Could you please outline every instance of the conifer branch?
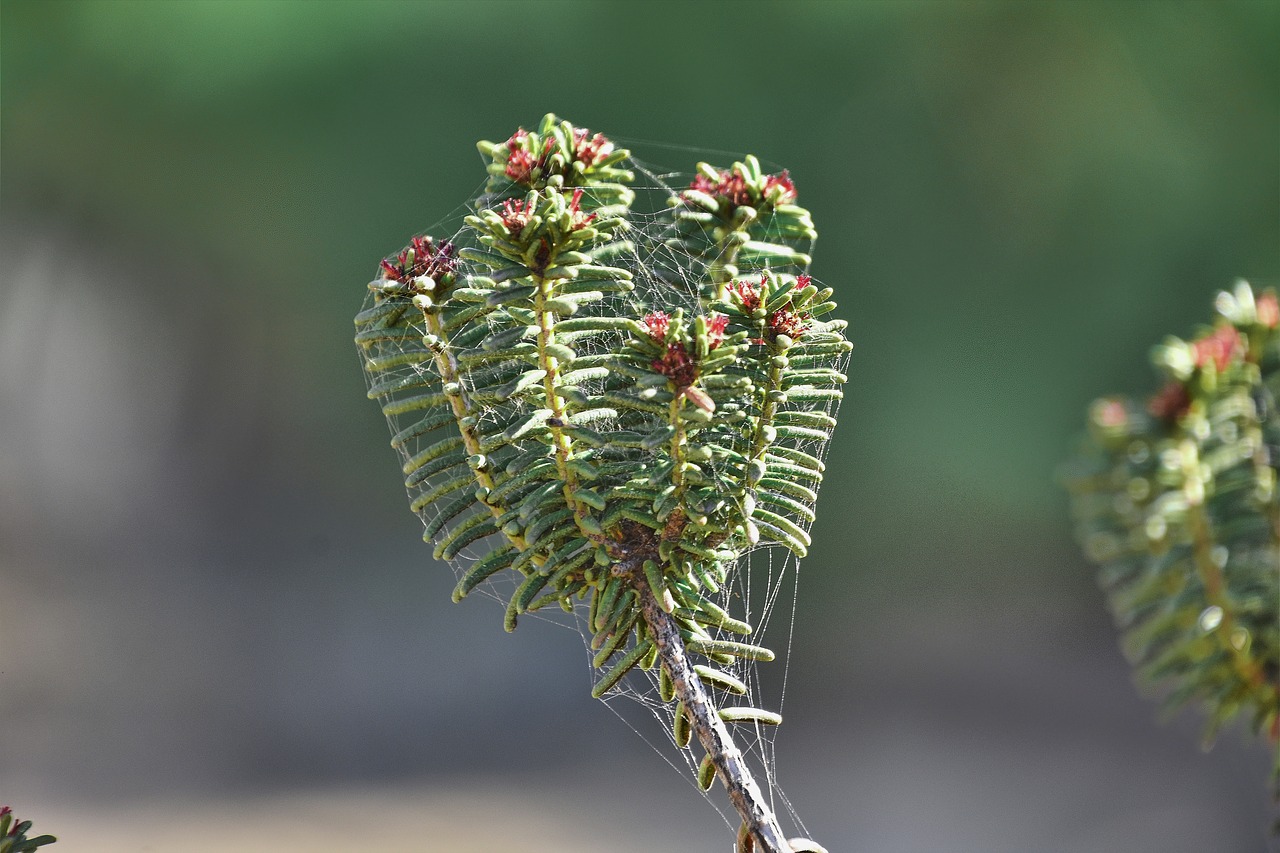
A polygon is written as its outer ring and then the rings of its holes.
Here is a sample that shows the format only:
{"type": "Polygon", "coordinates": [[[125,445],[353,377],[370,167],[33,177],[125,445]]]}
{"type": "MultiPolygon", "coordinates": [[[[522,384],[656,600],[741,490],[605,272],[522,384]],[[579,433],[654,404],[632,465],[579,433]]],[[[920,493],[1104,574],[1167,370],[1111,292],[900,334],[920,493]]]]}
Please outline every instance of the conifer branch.
{"type": "Polygon", "coordinates": [[[1144,402],[1115,397],[1098,399],[1090,409],[1090,433],[1067,481],[1085,553],[1101,566],[1099,576],[1125,638],[1126,649],[1144,677],[1167,686],[1166,707],[1197,701],[1207,712],[1206,743],[1231,719],[1244,714],[1254,730],[1271,742],[1280,772],[1280,519],[1277,473],[1280,465],[1280,304],[1273,290],[1258,292],[1242,281],[1232,291],[1218,294],[1216,321],[1188,341],[1170,337],[1153,350],[1153,362],[1164,378],[1161,388],[1144,402]]]}
{"type": "Polygon", "coordinates": [[[807,839],[786,840],[731,735],[732,724],[778,724],[781,715],[761,708],[716,704],[707,684],[732,697],[749,691],[726,667],[774,658],[771,650],[726,635],[752,636],[754,629],[715,601],[747,550],[779,544],[803,558],[843,375],[831,366],[850,350],[841,321],[821,319],[834,309],[831,288],[817,288],[806,273],[814,230],[787,173],[767,175],[750,155],[724,171],[702,163],[689,187],[672,192],[665,216],[633,222],[628,154],[603,137],[547,115],[536,131],[518,130],[503,143],[481,142],[491,180],[451,243],[417,236],[405,250],[381,263],[370,304],[355,317],[372,398],[380,400],[392,426],[412,502],[439,559],[454,560],[475,545],[481,554],[458,578],[456,601],[501,572],[516,575],[503,626],[513,631],[521,615],[555,603],[570,613],[584,600],[594,666],[602,670],[592,694],[603,698],[635,670],[654,672],[661,701],[673,704],[672,740],[684,750],[695,734],[707,753],[697,773],[704,791],[720,775],[742,820],[741,852],[778,853],[822,849],[807,839]],[[738,279],[741,264],[756,263],[751,279],[738,279]],[[651,266],[637,251],[663,259],[651,266]]]}

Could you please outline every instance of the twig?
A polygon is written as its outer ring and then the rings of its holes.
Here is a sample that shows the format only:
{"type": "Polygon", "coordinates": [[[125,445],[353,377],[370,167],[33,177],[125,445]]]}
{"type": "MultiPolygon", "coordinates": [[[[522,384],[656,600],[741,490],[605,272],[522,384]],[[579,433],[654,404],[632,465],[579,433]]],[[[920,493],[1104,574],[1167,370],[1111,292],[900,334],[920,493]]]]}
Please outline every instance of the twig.
{"type": "Polygon", "coordinates": [[[673,682],[676,694],[692,718],[692,728],[709,757],[728,793],[729,798],[755,842],[755,853],[791,853],[792,848],[786,840],[771,809],[738,748],[709,698],[706,689],[690,663],[675,619],[661,608],[642,573],[633,579],[640,598],[643,616],[658,650],[659,658],[673,682]]]}

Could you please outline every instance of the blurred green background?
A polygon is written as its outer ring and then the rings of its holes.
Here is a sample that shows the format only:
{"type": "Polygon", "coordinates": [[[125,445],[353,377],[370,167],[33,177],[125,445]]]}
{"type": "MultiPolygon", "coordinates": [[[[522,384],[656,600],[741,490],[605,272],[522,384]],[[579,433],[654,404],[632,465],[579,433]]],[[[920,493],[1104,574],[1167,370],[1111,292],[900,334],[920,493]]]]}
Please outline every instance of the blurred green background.
{"type": "Polygon", "coordinates": [[[116,834],[137,831],[159,850],[215,850],[226,820],[265,837],[238,850],[337,849],[316,827],[355,821],[386,850],[727,850],[721,819],[623,724],[587,696],[590,675],[576,635],[533,622],[505,636],[497,606],[448,603],[453,574],[433,561],[405,504],[379,412],[365,397],[350,325],[378,259],[457,211],[484,178],[475,139],[500,139],[550,110],[621,141],[647,162],[682,171],[727,150],[789,168],[820,232],[813,272],[836,290],[856,351],[798,603],[778,774],[812,835],[834,851],[1253,851],[1267,848],[1267,754],[1237,731],[1202,755],[1193,714],[1159,726],[1154,704],[1134,690],[1090,569],[1077,554],[1056,473],[1094,395],[1151,388],[1147,348],[1208,318],[1213,294],[1237,278],[1280,284],[1280,5],[1273,2],[186,2],[0,2],[0,47],[0,797],[78,850],[141,850],[116,834]]]}

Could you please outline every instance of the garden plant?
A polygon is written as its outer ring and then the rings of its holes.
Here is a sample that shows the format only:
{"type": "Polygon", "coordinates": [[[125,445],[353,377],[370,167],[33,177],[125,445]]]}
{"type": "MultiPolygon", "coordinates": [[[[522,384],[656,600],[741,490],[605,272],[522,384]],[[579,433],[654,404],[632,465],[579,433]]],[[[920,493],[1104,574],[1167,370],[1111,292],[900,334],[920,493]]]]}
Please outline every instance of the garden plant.
{"type": "Polygon", "coordinates": [[[831,319],[833,291],[808,275],[814,227],[787,172],[766,173],[754,156],[716,167],[702,162],[678,180],[656,174],[606,137],[548,115],[534,130],[519,130],[501,142],[479,142],[489,179],[463,221],[445,233],[416,236],[403,251],[382,261],[356,322],[356,336],[370,391],[389,420],[411,501],[437,558],[457,566],[456,601],[477,590],[503,590],[507,631],[526,614],[559,610],[578,623],[599,674],[592,694],[608,699],[625,692],[665,711],[668,735],[705,791],[719,778],[739,819],[738,850],[764,853],[823,850],[807,838],[788,838],[742,744],[782,721],[776,710],[759,706],[755,662],[773,660],[737,591],[761,562],[772,572],[794,569],[805,553],[849,351],[844,321],[831,319]]]}
{"type": "Polygon", "coordinates": [[[1256,291],[1243,281],[1216,299],[1217,318],[1189,341],[1171,337],[1153,349],[1153,362],[1163,382],[1146,400],[1107,396],[1090,408],[1088,438],[1069,479],[1080,540],[1088,557],[1101,565],[1100,576],[1129,656],[1145,679],[1163,684],[1168,709],[1196,702],[1207,711],[1206,744],[1226,724],[1238,716],[1272,745],[1276,771],[1280,771],[1280,498],[1276,489],[1280,460],[1280,310],[1274,290],[1256,291]]]}

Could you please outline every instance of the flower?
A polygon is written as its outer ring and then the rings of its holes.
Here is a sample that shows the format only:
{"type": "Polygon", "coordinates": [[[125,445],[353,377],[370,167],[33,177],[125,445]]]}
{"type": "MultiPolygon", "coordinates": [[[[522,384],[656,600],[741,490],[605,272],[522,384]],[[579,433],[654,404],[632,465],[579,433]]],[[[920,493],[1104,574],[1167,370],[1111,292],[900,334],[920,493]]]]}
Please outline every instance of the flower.
{"type": "MultiPolygon", "coordinates": [[[[525,199],[509,199],[505,201],[498,215],[509,236],[514,239],[518,237],[534,218],[539,204],[535,198],[525,199]]],[[[570,216],[569,230],[575,231],[585,227],[597,219],[596,214],[584,212],[581,208],[583,189],[577,189],[573,193],[566,209],[570,216]]]]}
{"type": "Polygon", "coordinates": [[[684,343],[677,341],[669,344],[662,358],[653,361],[651,365],[653,370],[669,378],[676,387],[678,392],[682,393],[697,380],[698,372],[697,364],[690,355],[684,343]]]}
{"type": "Polygon", "coordinates": [[[785,170],[779,175],[768,176],[765,181],[762,197],[771,204],[775,205],[793,202],[797,197],[797,192],[794,184],[789,175],[789,171],[785,170]]]}
{"type": "Polygon", "coordinates": [[[1152,416],[1168,422],[1175,421],[1189,410],[1191,402],[1190,396],[1184,384],[1175,380],[1171,380],[1148,401],[1147,407],[1148,411],[1152,416]]]}
{"type": "Polygon", "coordinates": [[[679,341],[669,344],[662,358],[651,362],[652,369],[667,377],[676,389],[676,399],[687,399],[697,407],[709,413],[714,411],[716,402],[702,389],[695,386],[698,376],[698,365],[690,355],[684,343],[679,341]]]}
{"type": "Polygon", "coordinates": [[[533,201],[511,199],[506,201],[500,214],[501,219],[509,234],[513,237],[519,235],[528,224],[532,217],[536,206],[533,201]]]}
{"type": "Polygon", "coordinates": [[[804,312],[797,312],[790,310],[789,305],[768,314],[766,331],[770,340],[776,340],[779,335],[785,335],[796,341],[809,327],[810,315],[804,312]]]}
{"type": "Polygon", "coordinates": [[[1100,427],[1108,430],[1125,428],[1128,424],[1129,418],[1127,410],[1122,402],[1114,398],[1103,398],[1094,401],[1089,412],[1094,423],[1100,427]]]}
{"type": "Polygon", "coordinates": [[[525,183],[536,164],[535,160],[526,148],[526,142],[529,134],[521,127],[507,140],[508,156],[505,172],[510,179],[518,183],[525,183]]]}
{"type": "Polygon", "coordinates": [[[755,200],[754,195],[741,174],[735,171],[721,171],[716,182],[701,173],[691,182],[690,187],[727,203],[730,210],[740,206],[752,205],[755,200]]]}
{"type": "MultiPolygon", "coordinates": [[[[696,386],[700,371],[699,363],[684,341],[677,340],[666,344],[662,357],[651,361],[651,368],[656,372],[667,377],[676,390],[676,399],[683,398],[707,412],[715,411],[715,402],[704,390],[696,386]]],[[[708,351],[715,350],[723,343],[729,320],[728,316],[714,313],[703,317],[708,341],[708,351]]],[[[642,322],[652,341],[663,344],[670,328],[670,317],[664,312],[658,311],[646,315],[642,322]]]]}
{"type": "Polygon", "coordinates": [[[1235,327],[1230,325],[1218,326],[1214,331],[1192,343],[1193,358],[1197,367],[1205,368],[1211,361],[1219,372],[1223,371],[1231,362],[1234,357],[1243,352],[1244,344],[1242,337],[1235,327]]]}
{"type": "Polygon", "coordinates": [[[535,156],[530,134],[521,127],[507,140],[508,157],[505,173],[514,182],[528,185],[532,183],[534,169],[543,169],[555,143],[552,138],[546,138],[542,152],[535,156]]]}
{"type": "Polygon", "coordinates": [[[725,331],[729,322],[729,317],[725,315],[712,313],[706,320],[708,347],[709,350],[715,350],[723,341],[725,337],[725,331]]]}
{"type": "Polygon", "coordinates": [[[590,131],[585,128],[574,129],[573,136],[574,159],[587,167],[592,167],[613,153],[614,147],[613,143],[601,134],[597,133],[588,139],[590,131]]]}
{"type": "Polygon", "coordinates": [[[731,211],[740,206],[759,206],[763,204],[776,205],[795,201],[798,194],[787,170],[778,175],[766,176],[762,188],[758,189],[749,184],[739,167],[720,171],[715,179],[699,173],[689,185],[689,189],[696,190],[721,201],[723,209],[731,211]]]}
{"type": "MultiPolygon", "coordinates": [[[[538,172],[540,177],[545,177],[553,153],[556,149],[556,137],[549,134],[543,140],[541,150],[537,150],[534,140],[537,138],[521,127],[506,141],[507,157],[504,174],[513,182],[531,187],[534,183],[534,171],[538,172]]],[[[589,129],[579,128],[573,130],[569,148],[564,154],[569,161],[581,163],[584,168],[590,168],[599,164],[614,152],[614,144],[602,134],[591,135],[589,129]]],[[[573,176],[566,172],[569,180],[573,176]]]]}
{"type": "Polygon", "coordinates": [[[381,279],[407,283],[421,276],[426,276],[438,280],[453,274],[457,264],[456,252],[454,244],[446,241],[436,246],[431,237],[423,235],[413,238],[410,245],[396,255],[381,261],[380,268],[381,279]]]}
{"type": "Polygon", "coordinates": [[[666,312],[660,311],[656,311],[648,314],[642,319],[642,323],[645,327],[648,334],[654,341],[660,343],[665,340],[669,326],[670,321],[670,317],[666,312]]]}
{"type": "Polygon", "coordinates": [[[588,225],[596,219],[596,214],[586,214],[580,208],[580,202],[583,195],[583,189],[576,189],[573,194],[568,209],[571,215],[571,230],[578,230],[588,225]]]}
{"type": "Polygon", "coordinates": [[[736,295],[744,313],[750,314],[760,307],[760,293],[759,288],[764,286],[767,281],[767,272],[761,278],[759,287],[749,282],[745,281],[733,281],[730,285],[729,290],[732,294],[736,295]]]}
{"type": "MultiPolygon", "coordinates": [[[[775,341],[779,335],[786,335],[794,340],[809,328],[811,317],[808,313],[795,311],[789,299],[784,305],[767,315],[765,322],[765,336],[752,341],[758,344],[775,341]]],[[[733,281],[729,287],[729,292],[735,296],[744,313],[751,314],[761,307],[762,303],[761,293],[770,282],[769,272],[762,272],[759,285],[746,281],[733,281]]],[[[798,290],[808,286],[811,282],[811,276],[801,274],[797,277],[792,290],[798,290]]]]}

